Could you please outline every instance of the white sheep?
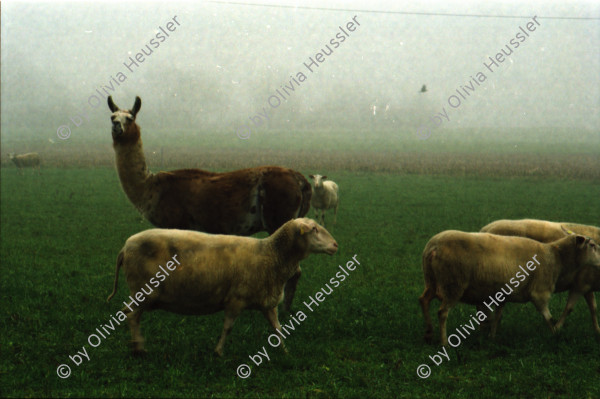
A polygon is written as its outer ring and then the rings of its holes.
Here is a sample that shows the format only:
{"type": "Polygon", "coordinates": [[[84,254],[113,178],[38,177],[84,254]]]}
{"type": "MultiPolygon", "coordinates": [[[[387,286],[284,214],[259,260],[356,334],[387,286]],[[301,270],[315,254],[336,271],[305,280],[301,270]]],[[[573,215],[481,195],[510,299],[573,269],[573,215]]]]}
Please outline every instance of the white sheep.
{"type": "MultiPolygon", "coordinates": [[[[523,236],[547,243],[554,241],[567,235],[571,231],[577,234],[588,236],[598,244],[600,244],[600,227],[564,222],[560,223],[533,219],[509,220],[504,219],[493,222],[482,228],[480,232],[485,232],[502,235],[523,236]]],[[[589,308],[592,319],[592,324],[596,333],[600,335],[600,328],[597,315],[597,307],[593,291],[600,291],[600,269],[592,267],[583,267],[575,273],[564,276],[557,281],[554,292],[556,293],[569,290],[569,294],[566,306],[561,316],[555,326],[557,330],[561,328],[569,314],[580,297],[584,296],[589,308]]]]}
{"type": "Polygon", "coordinates": [[[32,167],[38,171],[39,174],[40,170],[40,166],[41,162],[39,154],[34,152],[35,153],[29,153],[18,155],[13,154],[15,153],[9,153],[9,158],[14,162],[18,169],[20,173],[23,173],[23,167],[32,167]]]}
{"type": "Polygon", "coordinates": [[[313,194],[311,200],[311,205],[315,210],[315,218],[320,224],[325,225],[324,218],[325,220],[325,211],[334,207],[334,224],[336,223],[336,219],[339,202],[339,190],[338,186],[334,181],[328,180],[326,182],[327,176],[323,176],[316,174],[318,175],[308,175],[314,181],[313,188],[313,194]]]}
{"type": "Polygon", "coordinates": [[[225,340],[239,314],[246,308],[261,310],[274,329],[282,331],[278,320],[277,305],[282,301],[285,282],[299,270],[299,262],[313,253],[326,253],[332,255],[337,251],[338,245],[328,231],[310,219],[299,218],[288,221],[270,236],[264,239],[227,235],[215,235],[186,230],[168,229],[150,229],[131,236],[127,241],[117,257],[116,272],[113,291],[107,301],[116,294],[119,270],[123,266],[131,295],[122,311],[127,317],[132,336],[134,353],[144,352],[143,338],[140,331],[140,321],[143,311],[161,309],[176,313],[198,315],[209,314],[225,310],[224,328],[214,352],[221,356],[225,340]]]}
{"type": "MultiPolygon", "coordinates": [[[[425,341],[431,342],[433,328],[429,312],[429,305],[432,299],[439,298],[441,303],[438,313],[442,346],[447,344],[446,323],[449,310],[459,302],[481,306],[485,305],[489,310],[492,303],[496,304],[491,334],[493,338],[505,302],[532,302],[545,319],[550,329],[554,332],[555,328],[552,323],[548,303],[557,281],[568,273],[573,273],[585,266],[600,268],[600,251],[592,240],[580,235],[571,235],[549,243],[543,243],[529,238],[514,236],[504,236],[487,233],[468,233],[449,229],[436,235],[427,243],[422,256],[422,261],[425,283],[425,290],[419,299],[426,322],[425,341]]],[[[487,320],[486,312],[478,311],[477,318],[481,321],[487,320]]]]}

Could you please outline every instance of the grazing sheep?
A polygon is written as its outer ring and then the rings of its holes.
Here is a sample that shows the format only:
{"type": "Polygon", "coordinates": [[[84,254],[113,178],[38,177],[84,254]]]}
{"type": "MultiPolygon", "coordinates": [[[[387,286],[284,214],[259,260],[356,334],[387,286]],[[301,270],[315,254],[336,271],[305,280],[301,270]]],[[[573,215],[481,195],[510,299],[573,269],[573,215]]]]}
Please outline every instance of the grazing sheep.
{"type": "Polygon", "coordinates": [[[336,219],[339,200],[339,189],[337,184],[331,180],[325,181],[328,176],[323,176],[316,174],[318,175],[308,175],[314,181],[313,190],[313,194],[311,200],[311,205],[315,210],[315,217],[320,224],[325,225],[324,219],[325,217],[325,211],[334,207],[334,224],[336,223],[336,219]]]}
{"type": "Polygon", "coordinates": [[[27,167],[31,167],[37,170],[39,174],[40,170],[40,166],[41,162],[39,154],[34,152],[35,153],[29,153],[18,155],[13,154],[15,153],[9,153],[9,158],[14,162],[18,169],[20,173],[23,173],[23,168],[27,167]]]}
{"type": "MultiPolygon", "coordinates": [[[[598,244],[600,244],[600,228],[592,226],[570,223],[561,223],[530,219],[521,220],[499,220],[491,223],[482,228],[481,231],[496,234],[528,237],[543,242],[551,242],[568,234],[562,228],[578,234],[588,236],[598,244]]],[[[557,330],[561,328],[572,309],[581,296],[585,298],[591,314],[594,331],[600,335],[600,327],[598,323],[597,308],[594,291],[600,291],[600,270],[593,267],[583,267],[575,273],[571,273],[560,278],[556,283],[555,292],[569,291],[567,303],[564,310],[555,327],[557,330]]]]}
{"type": "Polygon", "coordinates": [[[144,350],[143,339],[140,330],[140,321],[143,311],[161,309],[176,313],[198,315],[209,314],[225,310],[224,328],[214,352],[221,356],[225,340],[239,314],[246,308],[260,310],[276,330],[282,329],[278,320],[277,305],[282,301],[284,284],[296,272],[299,262],[313,253],[326,253],[332,255],[337,251],[338,245],[328,231],[310,219],[300,218],[288,221],[269,237],[263,239],[226,235],[214,235],[192,231],[171,229],[150,229],[132,236],[126,242],[117,259],[114,289],[108,300],[116,293],[119,270],[123,265],[130,292],[139,302],[139,306],[132,310],[127,302],[122,310],[127,316],[136,353],[144,350]],[[175,266],[171,275],[164,276],[160,271],[167,259],[166,267],[175,266]],[[142,299],[137,299],[141,289],[147,296],[142,299]],[[148,285],[149,281],[155,286],[155,291],[148,285]],[[162,277],[162,283],[155,279],[162,277]],[[144,291],[146,286],[151,292],[144,291]]]}
{"type": "MultiPolygon", "coordinates": [[[[289,220],[305,216],[308,212],[312,193],[310,184],[302,174],[292,169],[276,166],[262,166],[220,173],[197,169],[185,169],[152,173],[148,170],[143,149],[140,128],[136,122],[136,117],[141,108],[141,99],[137,97],[131,110],[120,109],[109,96],[107,100],[111,112],[113,147],[115,152],[117,169],[122,188],[130,201],[145,218],[156,227],[194,230],[215,234],[228,234],[248,236],[264,230],[271,234],[289,220]]],[[[290,309],[301,272],[299,268],[286,284],[284,310],[290,309]]]]}
{"type": "Polygon", "coordinates": [[[447,317],[450,309],[460,302],[476,305],[484,304],[491,309],[492,299],[497,298],[495,319],[490,335],[495,336],[495,328],[505,302],[532,302],[536,308],[543,316],[551,330],[555,331],[547,305],[557,280],[563,275],[577,269],[588,265],[600,268],[600,252],[594,242],[582,235],[571,235],[550,243],[544,243],[523,237],[497,235],[486,233],[469,233],[451,230],[440,233],[431,238],[424,249],[422,260],[425,283],[425,290],[419,299],[426,322],[425,340],[430,343],[433,329],[429,312],[429,304],[433,298],[441,299],[441,304],[438,313],[442,345],[447,345],[446,326],[447,317]],[[531,259],[527,264],[528,271],[521,273],[524,269],[522,265],[531,259]],[[503,300],[498,299],[498,293],[507,295],[503,300]],[[536,267],[535,260],[540,267],[536,267]]]}

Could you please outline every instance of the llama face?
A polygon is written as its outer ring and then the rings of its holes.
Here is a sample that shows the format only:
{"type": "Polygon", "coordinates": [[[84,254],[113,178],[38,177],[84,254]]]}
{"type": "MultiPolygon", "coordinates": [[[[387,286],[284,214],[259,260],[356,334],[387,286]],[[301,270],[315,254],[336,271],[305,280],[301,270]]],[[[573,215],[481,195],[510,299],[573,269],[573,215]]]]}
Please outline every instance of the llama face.
{"type": "MultiPolygon", "coordinates": [[[[128,131],[130,126],[135,124],[135,118],[141,107],[141,99],[137,96],[133,108],[130,110],[122,110],[114,103],[110,95],[108,98],[108,104],[109,108],[112,112],[111,118],[112,126],[112,135],[114,140],[120,139],[122,141],[123,139],[127,140],[127,136],[122,136],[128,131]]],[[[129,139],[134,141],[139,138],[139,132],[137,128],[132,130],[136,130],[137,134],[129,134],[130,138],[129,139]]]]}
{"type": "Polygon", "coordinates": [[[112,133],[113,139],[115,139],[122,135],[127,129],[130,124],[134,123],[135,119],[129,111],[123,110],[118,110],[111,115],[112,127],[112,133]]]}

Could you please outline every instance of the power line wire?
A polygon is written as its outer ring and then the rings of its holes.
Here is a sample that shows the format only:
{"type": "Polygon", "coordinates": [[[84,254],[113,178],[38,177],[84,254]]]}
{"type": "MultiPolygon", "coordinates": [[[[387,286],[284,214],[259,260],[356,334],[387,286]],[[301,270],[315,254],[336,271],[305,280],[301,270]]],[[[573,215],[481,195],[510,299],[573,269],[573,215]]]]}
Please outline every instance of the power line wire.
{"type": "MultiPolygon", "coordinates": [[[[274,8],[299,9],[308,10],[331,11],[357,12],[364,13],[392,14],[409,15],[433,16],[450,17],[460,17],[483,18],[501,18],[524,19],[529,19],[533,16],[492,15],[480,14],[461,14],[445,13],[423,12],[396,11],[376,10],[346,9],[319,7],[298,6],[250,3],[246,3],[229,1],[207,1],[211,3],[233,5],[239,5],[274,8]]],[[[537,16],[541,19],[568,20],[600,20],[600,17],[577,17],[537,16]]]]}

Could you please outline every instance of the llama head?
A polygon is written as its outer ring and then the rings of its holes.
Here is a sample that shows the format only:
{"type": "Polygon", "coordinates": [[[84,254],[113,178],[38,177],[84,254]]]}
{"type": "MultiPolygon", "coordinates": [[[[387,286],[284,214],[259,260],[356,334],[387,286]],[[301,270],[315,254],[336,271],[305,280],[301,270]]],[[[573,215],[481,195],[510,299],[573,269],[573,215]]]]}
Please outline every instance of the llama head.
{"type": "Polygon", "coordinates": [[[139,96],[137,96],[133,107],[131,110],[122,110],[114,103],[110,95],[108,98],[108,104],[109,108],[112,112],[111,116],[112,126],[112,137],[115,142],[137,141],[139,138],[139,129],[135,122],[135,118],[141,107],[141,100],[139,96]]]}

